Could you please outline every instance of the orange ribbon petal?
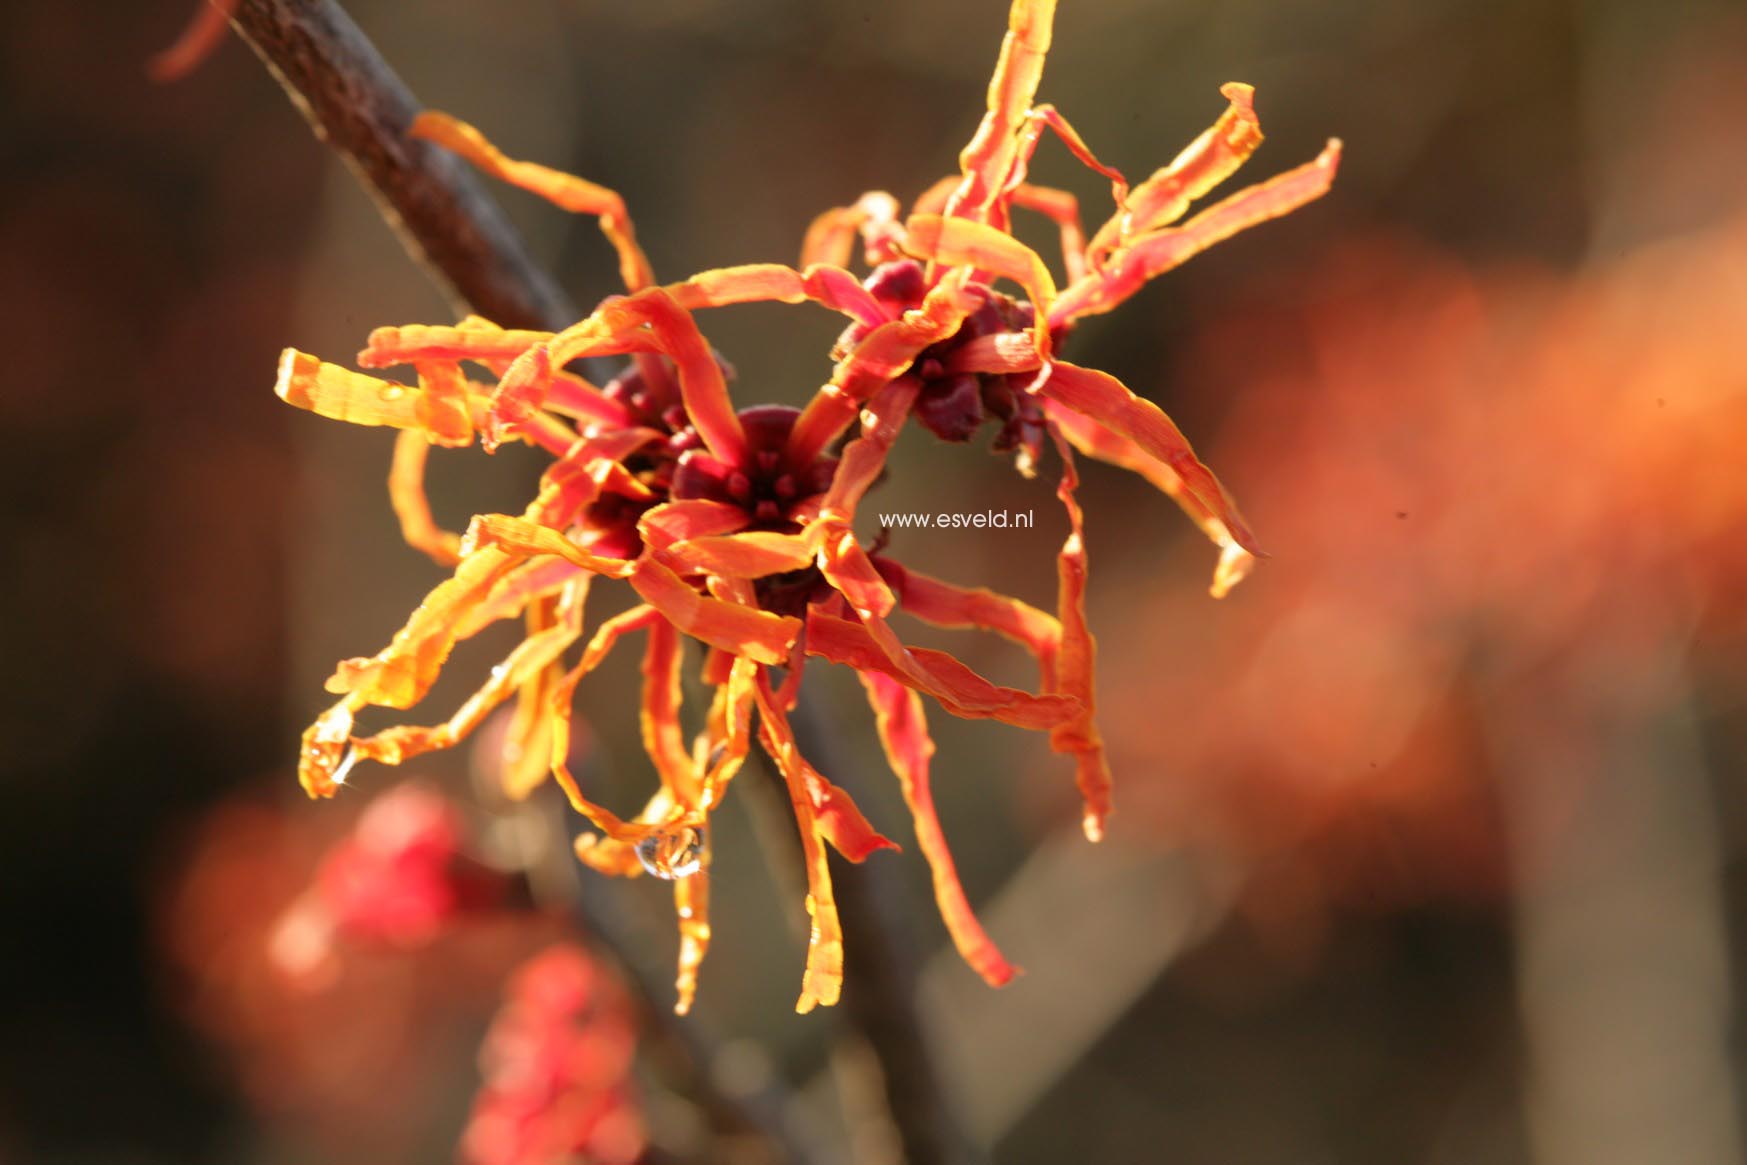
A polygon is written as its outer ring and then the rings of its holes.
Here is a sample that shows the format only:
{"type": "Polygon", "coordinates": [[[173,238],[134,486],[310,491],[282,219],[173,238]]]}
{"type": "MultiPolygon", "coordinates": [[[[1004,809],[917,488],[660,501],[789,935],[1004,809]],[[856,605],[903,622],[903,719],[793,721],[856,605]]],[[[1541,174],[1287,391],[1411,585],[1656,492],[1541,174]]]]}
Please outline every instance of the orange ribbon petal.
{"type": "Polygon", "coordinates": [[[1120,199],[1117,213],[1096,232],[1087,254],[1095,267],[1104,256],[1130,238],[1164,227],[1180,218],[1190,206],[1228,178],[1252,155],[1264,139],[1253,106],[1253,86],[1233,82],[1222,86],[1221,93],[1230,103],[1217,121],[1171,161],[1120,199]]]}
{"type": "Polygon", "coordinates": [[[919,845],[930,866],[936,902],[956,948],[968,964],[992,986],[1000,986],[1011,980],[1017,970],[1005,959],[975,917],[962,886],[935,809],[930,780],[930,759],[935,751],[919,695],[885,674],[862,672],[860,678],[876,718],[876,726],[891,767],[898,778],[906,802],[912,815],[919,845]]]}
{"type": "Polygon", "coordinates": [[[636,292],[655,282],[647,259],[636,242],[634,229],[622,198],[616,192],[586,180],[536,163],[509,159],[471,125],[441,112],[427,111],[417,116],[407,135],[425,140],[454,152],[484,172],[542,197],[566,210],[598,217],[601,229],[618,253],[621,276],[628,290],[636,292]]]}
{"type": "Polygon", "coordinates": [[[1198,459],[1182,432],[1158,406],[1135,394],[1113,376],[1059,361],[1037,391],[1045,398],[1087,418],[1126,441],[1180,479],[1187,502],[1180,502],[1203,527],[1209,517],[1221,521],[1233,540],[1255,555],[1261,552],[1251,531],[1215,474],[1198,459]]]}
{"type": "Polygon", "coordinates": [[[1079,279],[1061,293],[1047,315],[1050,328],[1062,327],[1084,316],[1108,312],[1130,297],[1150,280],[1179,265],[1208,248],[1248,228],[1292,212],[1325,194],[1336,176],[1342,144],[1333,139],[1318,158],[1270,180],[1239,192],[1199,213],[1180,226],[1166,228],[1135,237],[1113,251],[1103,268],[1079,279]]]}
{"type": "Polygon", "coordinates": [[[1060,647],[1049,667],[1048,690],[1075,697],[1080,706],[1079,716],[1052,729],[1049,741],[1053,750],[1075,756],[1076,780],[1084,802],[1083,830],[1090,841],[1100,841],[1110,808],[1112,782],[1101,737],[1094,721],[1096,645],[1085,616],[1087,565],[1083,528],[1083,512],[1074,495],[1078,480],[1071,450],[1059,436],[1052,434],[1064,466],[1057,494],[1069,516],[1070,532],[1058,556],[1058,617],[1061,627],[1060,647]]]}
{"type": "Polygon", "coordinates": [[[879,671],[937,699],[951,714],[970,719],[988,718],[1034,730],[1048,730],[1076,719],[1081,713],[1080,701],[1071,696],[1049,693],[1037,695],[995,685],[949,654],[931,649],[903,647],[880,620],[869,620],[880,628],[879,636],[862,623],[829,615],[816,607],[809,611],[805,647],[807,655],[816,655],[859,671],[879,671]]]}
{"type": "Polygon", "coordinates": [[[1013,0],[1010,10],[1009,26],[987,94],[987,111],[973,137],[959,156],[963,180],[946,204],[946,215],[982,220],[1008,182],[1019,146],[1018,136],[1037,89],[1051,40],[1056,0],[1013,0]]]}

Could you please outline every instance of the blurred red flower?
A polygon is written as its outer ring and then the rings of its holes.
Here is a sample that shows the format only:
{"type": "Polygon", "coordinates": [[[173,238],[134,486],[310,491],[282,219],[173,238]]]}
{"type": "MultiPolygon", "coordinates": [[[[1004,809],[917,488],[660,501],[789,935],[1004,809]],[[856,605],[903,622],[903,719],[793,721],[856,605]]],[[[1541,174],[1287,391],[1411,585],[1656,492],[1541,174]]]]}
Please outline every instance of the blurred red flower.
{"type": "Polygon", "coordinates": [[[531,957],[511,978],[505,1003],[486,1037],[480,1060],[485,1083],[476,1097],[462,1145],[462,1158],[472,1165],[544,1165],[559,1161],[587,1162],[591,1165],[626,1165],[639,1159],[646,1144],[642,1120],[632,1092],[630,1074],[636,1040],[618,987],[580,948],[565,943],[531,957]]]}

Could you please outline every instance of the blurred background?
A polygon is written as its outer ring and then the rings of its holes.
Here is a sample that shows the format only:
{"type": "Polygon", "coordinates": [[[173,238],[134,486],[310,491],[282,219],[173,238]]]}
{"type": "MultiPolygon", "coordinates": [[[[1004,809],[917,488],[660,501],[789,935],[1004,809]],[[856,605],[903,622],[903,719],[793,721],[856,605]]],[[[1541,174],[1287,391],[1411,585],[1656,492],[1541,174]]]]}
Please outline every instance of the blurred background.
{"type": "MultiPolygon", "coordinates": [[[[1718,1163],[1740,1161],[1747,650],[1747,18],[1730,2],[1064,0],[1042,89],[1107,161],[1142,177],[1214,120],[1222,81],[1252,82],[1268,140],[1232,188],[1309,160],[1332,134],[1348,148],[1335,191],[1312,207],[1220,246],[1076,334],[1071,352],[1165,406],[1237,496],[1272,557],[1224,601],[1205,594],[1214,553],[1165,498],[1113,468],[1083,465],[1103,726],[1118,780],[1118,812],[1101,847],[1080,840],[1070,772],[1023,732],[935,717],[937,796],[973,902],[1025,977],[993,993],[951,956],[898,798],[848,676],[818,677],[848,786],[901,844],[888,903],[927,962],[917,995],[952,1103],[995,1161],[1718,1163]]],[[[345,363],[376,324],[447,321],[451,313],[249,51],[234,38],[185,81],[152,85],[143,66],[193,15],[193,0],[150,0],[111,9],[15,0],[0,45],[0,305],[9,330],[4,521],[0,997],[0,1160],[26,1162],[405,1162],[450,1159],[478,1080],[475,1052],[511,966],[552,937],[554,923],[485,918],[416,951],[359,954],[319,988],[275,979],[265,951],[325,851],[401,773],[362,768],[338,802],[309,805],[294,784],[295,746],[335,659],[376,651],[439,573],[400,541],[383,489],[391,438],[291,411],[271,394],[277,352],[289,344],[345,363]]],[[[793,0],[433,0],[415,7],[362,0],[347,6],[421,100],[476,122],[508,152],[581,173],[623,192],[658,275],[794,256],[811,215],[877,187],[908,199],[949,170],[979,116],[1006,4],[793,0]]],[[[847,1161],[893,1160],[889,1139],[856,1109],[840,1015],[797,1017],[799,904],[761,859],[755,814],[733,797],[716,838],[716,936],[698,1005],[728,1091],[788,1080],[807,1123],[847,1161]]],[[[873,509],[1034,509],[1034,530],[898,533],[891,552],[916,568],[1049,604],[1063,522],[1051,481],[911,432],[873,509]]],[[[707,321],[745,402],[799,402],[828,374],[826,313],[751,306],[707,321]]],[[[506,211],[580,304],[614,291],[612,255],[594,226],[500,188],[506,211]]],[[[633,659],[584,688],[593,772],[617,805],[649,786],[635,733],[633,659]]],[[[542,459],[470,451],[433,458],[438,518],[520,508],[542,459]]],[[[413,774],[457,797],[483,849],[549,844],[476,795],[464,748],[413,774]]],[[[608,885],[640,950],[671,959],[671,907],[648,881],[608,885]]],[[[641,1102],[653,1143],[682,1155],[699,1117],[652,1085],[641,1102]]],[[[1108,189],[1046,142],[1034,173],[1102,207],[1108,189]]],[[[1029,685],[1023,659],[978,639],[950,642],[987,675],[1029,685]]],[[[430,699],[450,705],[510,642],[486,638],[430,699]]]]}

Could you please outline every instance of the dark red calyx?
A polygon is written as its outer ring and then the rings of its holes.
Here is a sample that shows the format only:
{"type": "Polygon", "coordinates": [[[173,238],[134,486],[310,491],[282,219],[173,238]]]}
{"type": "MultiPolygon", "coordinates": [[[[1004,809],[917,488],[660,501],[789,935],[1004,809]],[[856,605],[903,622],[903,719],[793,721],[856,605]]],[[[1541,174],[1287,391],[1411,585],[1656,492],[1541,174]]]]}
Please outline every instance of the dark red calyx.
{"type": "Polygon", "coordinates": [[[799,504],[827,490],[837,462],[822,457],[805,466],[792,464],[786,444],[800,411],[784,406],[767,405],[746,409],[738,414],[746,439],[745,453],[733,462],[697,448],[681,456],[670,485],[674,499],[703,498],[744,508],[753,527],[787,530],[797,526],[790,515],[799,504]]]}

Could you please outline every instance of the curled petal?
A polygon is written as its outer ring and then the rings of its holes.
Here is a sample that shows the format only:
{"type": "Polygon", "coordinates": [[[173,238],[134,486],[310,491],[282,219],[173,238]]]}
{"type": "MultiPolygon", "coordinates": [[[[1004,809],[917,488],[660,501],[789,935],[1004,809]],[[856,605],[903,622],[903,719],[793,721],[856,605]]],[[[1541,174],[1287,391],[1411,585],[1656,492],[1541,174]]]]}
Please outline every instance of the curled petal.
{"type": "MultiPolygon", "coordinates": [[[[555,657],[518,688],[516,701],[502,747],[499,782],[505,796],[516,801],[524,800],[545,780],[550,770],[551,738],[550,696],[563,674],[561,657],[555,657]]],[[[543,598],[530,603],[525,614],[527,633],[530,639],[559,624],[558,605],[555,599],[543,598]]],[[[568,563],[552,564],[570,569],[577,587],[586,588],[589,576],[577,573],[568,563]]],[[[534,564],[536,570],[548,564],[534,564]]]]}
{"type": "Polygon", "coordinates": [[[662,780],[679,804],[690,809],[697,808],[699,779],[685,745],[680,721],[681,701],[680,666],[683,659],[680,642],[671,623],[663,619],[649,623],[643,670],[644,681],[640,718],[644,746],[662,780]]]}
{"type": "Polygon", "coordinates": [[[441,566],[452,567],[459,561],[460,534],[440,528],[434,520],[424,486],[425,470],[430,443],[423,433],[413,428],[398,432],[388,480],[391,506],[400,524],[403,539],[412,547],[428,555],[441,566]]]}
{"type": "Polygon", "coordinates": [[[367,704],[408,709],[426,694],[467,622],[468,612],[483,601],[515,566],[517,558],[501,550],[489,547],[466,553],[453,574],[432,590],[389,644],[374,657],[344,661],[327,683],[328,691],[354,697],[358,705],[367,704]]]}
{"type": "Polygon", "coordinates": [[[809,528],[809,533],[820,532],[818,562],[821,572],[834,589],[844,596],[859,616],[883,618],[896,606],[896,597],[846,524],[830,518],[809,528]]]}
{"type": "Polygon", "coordinates": [[[1169,225],[1179,219],[1193,202],[1205,196],[1238,169],[1264,140],[1253,106],[1253,86],[1233,82],[1220,88],[1230,105],[1218,120],[1175,158],[1119,200],[1118,211],[1095,235],[1089,250],[1094,265],[1125,240],[1169,225]]]}
{"type": "Polygon", "coordinates": [[[1077,717],[1050,730],[1051,749],[1075,757],[1077,783],[1084,802],[1083,829],[1088,839],[1095,842],[1102,838],[1110,806],[1112,781],[1101,737],[1095,723],[1095,641],[1086,622],[1085,608],[1087,564],[1083,532],[1083,513],[1074,495],[1078,480],[1070,449],[1058,435],[1054,439],[1064,467],[1057,493],[1069,516],[1070,532],[1058,556],[1058,617],[1061,627],[1060,646],[1049,666],[1047,686],[1051,691],[1074,697],[1081,708],[1077,717]]]}
{"type": "Polygon", "coordinates": [[[554,685],[549,696],[552,775],[572,807],[618,844],[590,855],[604,860],[611,853],[629,863],[627,868],[606,870],[604,861],[600,864],[582,855],[597,839],[578,839],[579,857],[595,868],[614,873],[629,874],[641,870],[633,853],[627,848],[639,835],[625,821],[584,796],[569,764],[574,692],[578,683],[604,660],[621,637],[631,632],[651,626],[661,618],[657,610],[642,604],[602,622],[585,648],[581,660],[554,685]]]}
{"type": "MultiPolygon", "coordinates": [[[[420,388],[365,375],[289,348],[282,353],[274,391],[289,404],[323,416],[356,424],[417,430],[436,443],[456,444],[465,421],[455,414],[464,400],[470,412],[474,399],[465,380],[451,369],[436,373],[440,360],[421,361],[423,368],[436,374],[420,388]]],[[[576,434],[555,418],[541,416],[527,425],[526,437],[559,454],[575,443],[576,434]]]]}
{"type": "Polygon", "coordinates": [[[475,127],[441,112],[427,111],[416,117],[408,136],[432,142],[454,152],[484,172],[545,198],[567,211],[598,216],[601,229],[618,253],[622,279],[629,291],[638,291],[655,282],[647,259],[636,242],[634,229],[621,197],[612,190],[539,164],[509,159],[496,148],[475,127]]]}
{"type": "Polygon", "coordinates": [[[1081,222],[1077,197],[1069,191],[1025,183],[1015,187],[1010,194],[1011,204],[1042,214],[1057,225],[1067,278],[1071,282],[1083,276],[1087,268],[1085,235],[1081,222]]]}
{"type": "Polygon", "coordinates": [[[564,651],[582,635],[582,604],[587,592],[585,575],[556,621],[524,639],[499,666],[493,668],[489,678],[446,722],[433,726],[398,725],[369,737],[355,739],[353,745],[359,757],[394,766],[422,753],[449,748],[467,737],[494,708],[557,661],[564,651]]]}
{"type": "Polygon", "coordinates": [[[729,396],[722,368],[690,314],[665,288],[655,287],[625,298],[609,300],[592,316],[555,337],[548,347],[553,365],[561,365],[581,356],[633,350],[658,351],[673,361],[687,417],[712,453],[726,461],[740,461],[745,451],[745,435],[729,396]]]}
{"type": "Polygon", "coordinates": [[[470,317],[457,325],[411,325],[378,327],[371,332],[356,361],[363,368],[379,368],[444,361],[474,361],[489,366],[507,363],[532,347],[552,340],[553,333],[528,330],[506,330],[478,317],[470,317]]]}
{"type": "Polygon", "coordinates": [[[568,561],[548,558],[539,558],[522,562],[500,579],[484,598],[463,614],[457,626],[458,639],[468,639],[492,622],[522,614],[535,602],[554,596],[573,580],[587,576],[580,568],[568,561]]]}
{"type": "MultiPolygon", "coordinates": [[[[1171,471],[1181,482],[1180,503],[1204,528],[1208,519],[1219,520],[1234,541],[1253,554],[1261,553],[1252,533],[1214,473],[1197,458],[1184,435],[1163,411],[1151,402],[1134,394],[1116,378],[1094,370],[1059,362],[1037,390],[1044,398],[1084,417],[1126,441],[1146,457],[1171,471]]],[[[1127,448],[1107,443],[1103,448],[1126,454],[1127,448]]]]}
{"type": "Polygon", "coordinates": [[[796,1011],[806,1013],[816,1005],[834,1005],[839,998],[843,974],[843,937],[835,906],[824,842],[828,842],[852,861],[861,861],[875,851],[897,845],[875,832],[846,793],[829,782],[801,757],[779,696],[771,692],[766,677],[759,676],[754,693],[760,713],[759,733],[762,743],[785,779],[801,836],[808,881],[807,910],[812,919],[803,987],[796,1011]]]}
{"type": "Polygon", "coordinates": [[[1036,695],[995,685],[947,653],[918,647],[903,648],[881,623],[879,635],[862,623],[830,615],[815,607],[808,614],[805,652],[862,671],[874,671],[889,675],[907,686],[934,697],[949,712],[963,718],[987,718],[1034,730],[1048,730],[1077,718],[1081,711],[1080,702],[1072,696],[1050,693],[1036,695]]]}
{"type": "Polygon", "coordinates": [[[1155,277],[1175,267],[1209,247],[1255,225],[1282,216],[1315,200],[1330,188],[1339,164],[1341,142],[1332,140],[1318,158],[1270,180],[1238,192],[1181,224],[1135,237],[1112,253],[1102,269],[1082,277],[1062,292],[1048,314],[1049,327],[1061,327],[1081,317],[1110,311],[1155,277]]]}
{"type": "Polygon", "coordinates": [[[585,508],[607,491],[629,498],[646,500],[653,495],[650,490],[626,471],[621,463],[634,452],[662,437],[659,431],[643,428],[609,430],[574,442],[542,477],[540,494],[528,513],[531,517],[555,529],[568,527],[585,508]]]}
{"type": "Polygon", "coordinates": [[[845,447],[837,470],[820,508],[821,513],[847,522],[852,519],[863,497],[878,479],[922,385],[914,377],[902,377],[888,384],[862,411],[863,432],[845,447]]]}
{"type": "Polygon", "coordinates": [[[628,577],[634,589],[682,631],[706,643],[765,664],[783,664],[802,626],[797,618],[777,615],[700,594],[669,568],[649,558],[640,559],[628,577]]]}
{"type": "Polygon", "coordinates": [[[957,950],[969,965],[992,986],[1000,986],[1011,980],[1016,971],[986,934],[968,903],[935,809],[930,780],[930,760],[934,752],[920,696],[887,675],[863,672],[860,677],[874,712],[880,739],[913,818],[919,846],[930,866],[936,902],[957,950]]]}
{"type": "Polygon", "coordinates": [[[987,111],[974,136],[959,156],[963,179],[946,204],[946,215],[982,220],[1008,182],[1019,148],[1019,133],[1036,92],[1052,37],[1055,0],[1014,0],[1010,8],[1009,27],[987,95],[987,111]]]}
{"type": "Polygon", "coordinates": [[[465,447],[473,441],[469,382],[453,362],[421,362],[417,367],[421,391],[415,403],[421,429],[431,443],[451,447],[465,447]]]}
{"type": "Polygon", "coordinates": [[[767,263],[709,270],[666,289],[686,311],[740,303],[773,301],[794,304],[812,300],[873,328],[891,319],[886,309],[851,273],[839,265],[812,263],[801,272],[783,265],[767,263]]]}
{"type": "Polygon", "coordinates": [[[492,451],[510,435],[521,431],[539,415],[547,400],[553,383],[551,359],[545,346],[539,345],[529,349],[514,360],[504,374],[491,398],[482,440],[487,452],[492,451]]]}
{"type": "Polygon", "coordinates": [[[471,522],[462,546],[464,552],[478,553],[489,549],[506,558],[550,555],[562,558],[585,570],[610,577],[627,578],[635,568],[634,560],[607,558],[589,554],[556,530],[529,520],[502,515],[478,515],[471,522]]]}
{"type": "Polygon", "coordinates": [[[1026,649],[1036,659],[1043,661],[1053,654],[1061,636],[1061,625],[1054,616],[1020,600],[983,588],[964,588],[890,562],[881,561],[879,570],[894,583],[902,610],[932,625],[951,628],[972,628],[993,631],[1026,649]]]}
{"type": "Polygon", "coordinates": [[[872,191],[862,195],[853,206],[834,208],[817,216],[807,229],[802,246],[800,262],[803,267],[822,263],[842,268],[848,266],[857,233],[865,241],[869,264],[876,264],[893,256],[891,246],[894,235],[901,231],[897,221],[899,208],[896,198],[884,191],[872,191]]]}
{"type": "Polygon", "coordinates": [[[743,764],[751,745],[751,714],[759,665],[744,657],[733,657],[726,682],[720,687],[706,738],[712,746],[706,750],[703,788],[700,798],[700,808],[706,812],[718,805],[727,786],[743,764]]]}
{"type": "Polygon", "coordinates": [[[967,266],[1007,278],[1023,287],[1035,308],[1038,324],[1032,335],[1041,360],[1047,362],[1049,355],[1049,332],[1045,322],[1057,294],[1054,281],[1042,259],[1026,245],[991,226],[958,218],[915,214],[907,224],[906,248],[920,257],[954,266],[967,266]]]}
{"type": "Polygon", "coordinates": [[[912,214],[943,214],[948,201],[963,180],[961,176],[954,175],[937,180],[915,199],[911,208],[912,214]]]}
{"type": "MultiPolygon", "coordinates": [[[[1045,413],[1058,432],[1080,453],[1137,473],[1178,504],[1221,552],[1210,591],[1215,598],[1223,597],[1248,573],[1256,557],[1234,539],[1224,519],[1187,488],[1183,477],[1170,465],[1147,454],[1138,444],[1053,399],[1043,401],[1045,413]]],[[[1231,501],[1221,486],[1218,496],[1230,507],[1231,501]]]]}

